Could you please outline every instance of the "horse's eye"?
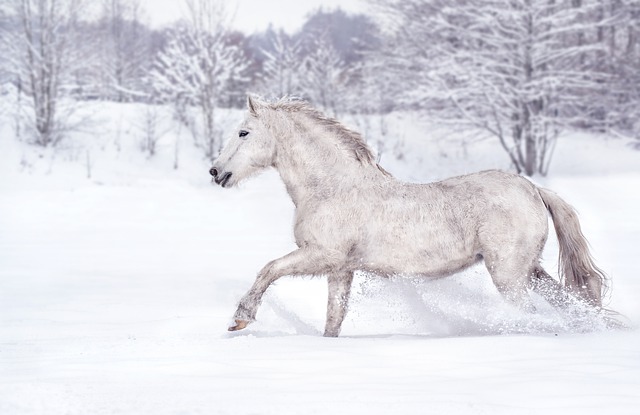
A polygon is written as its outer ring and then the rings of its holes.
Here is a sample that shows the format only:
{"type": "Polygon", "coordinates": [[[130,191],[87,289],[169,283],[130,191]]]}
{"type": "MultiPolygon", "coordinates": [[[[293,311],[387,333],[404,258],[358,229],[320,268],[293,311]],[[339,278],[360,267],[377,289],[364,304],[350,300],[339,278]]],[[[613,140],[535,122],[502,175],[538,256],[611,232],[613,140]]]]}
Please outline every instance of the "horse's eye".
{"type": "Polygon", "coordinates": [[[240,130],[239,133],[239,137],[241,138],[246,137],[249,133],[248,131],[244,130],[240,130]]]}

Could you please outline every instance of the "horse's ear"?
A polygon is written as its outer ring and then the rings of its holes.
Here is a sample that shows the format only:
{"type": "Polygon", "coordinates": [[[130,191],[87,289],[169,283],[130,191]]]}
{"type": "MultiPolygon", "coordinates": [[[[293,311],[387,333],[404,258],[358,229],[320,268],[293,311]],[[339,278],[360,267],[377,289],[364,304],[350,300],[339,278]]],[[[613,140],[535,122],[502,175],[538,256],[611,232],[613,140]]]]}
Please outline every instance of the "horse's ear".
{"type": "Polygon", "coordinates": [[[247,97],[247,107],[249,111],[252,116],[257,117],[257,109],[258,105],[254,99],[249,95],[247,97]]]}

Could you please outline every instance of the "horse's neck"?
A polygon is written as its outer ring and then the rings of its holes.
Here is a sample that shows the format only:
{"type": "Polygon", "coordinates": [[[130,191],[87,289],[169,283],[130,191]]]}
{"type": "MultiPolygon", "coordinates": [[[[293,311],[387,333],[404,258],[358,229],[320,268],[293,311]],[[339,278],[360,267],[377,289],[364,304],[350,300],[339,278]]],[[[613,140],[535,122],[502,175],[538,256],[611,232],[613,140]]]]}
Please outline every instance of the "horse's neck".
{"type": "Polygon", "coordinates": [[[353,188],[363,181],[366,170],[369,166],[363,166],[358,160],[352,159],[333,144],[322,141],[327,138],[315,137],[307,131],[307,135],[299,136],[293,135],[280,143],[277,153],[275,166],[279,173],[295,205],[299,206],[305,202],[315,202],[328,197],[345,188],[353,188]]]}

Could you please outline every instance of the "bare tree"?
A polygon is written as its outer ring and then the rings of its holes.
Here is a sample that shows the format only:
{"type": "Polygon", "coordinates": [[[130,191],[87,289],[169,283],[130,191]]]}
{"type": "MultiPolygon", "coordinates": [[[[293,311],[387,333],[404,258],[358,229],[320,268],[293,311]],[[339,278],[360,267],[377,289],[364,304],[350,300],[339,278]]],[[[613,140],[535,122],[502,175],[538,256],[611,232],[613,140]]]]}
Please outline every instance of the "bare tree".
{"type": "Polygon", "coordinates": [[[99,48],[98,55],[101,90],[99,96],[122,101],[143,96],[144,85],[142,81],[146,73],[150,68],[152,63],[151,48],[149,37],[149,30],[143,24],[145,12],[140,0],[103,0],[98,24],[99,48]]]}
{"type": "Polygon", "coordinates": [[[78,47],[77,29],[80,14],[84,5],[84,0],[11,0],[9,7],[10,13],[17,21],[16,30],[5,32],[2,38],[2,46],[8,62],[9,71],[27,98],[24,105],[26,126],[33,132],[33,143],[43,146],[55,145],[70,128],[69,118],[75,106],[71,97],[78,87],[78,75],[87,64],[82,55],[82,49],[78,47]]]}
{"type": "Polygon", "coordinates": [[[498,138],[517,171],[530,175],[547,173],[553,149],[561,128],[583,122],[590,117],[586,103],[600,93],[606,81],[605,73],[584,62],[595,59],[603,46],[588,39],[585,30],[602,25],[602,18],[597,12],[598,0],[583,0],[580,7],[574,7],[571,1],[527,0],[458,0],[454,2],[439,0],[409,0],[401,2],[381,0],[382,7],[394,17],[386,20],[394,34],[388,53],[407,83],[406,95],[411,97],[412,104],[427,109],[440,118],[461,121],[480,128],[498,138]]]}
{"type": "Polygon", "coordinates": [[[137,124],[141,134],[142,138],[140,142],[140,147],[141,151],[147,154],[149,158],[155,156],[159,142],[169,131],[165,123],[162,122],[164,118],[161,113],[161,108],[153,104],[149,104],[145,106],[144,111],[140,120],[137,124]]]}
{"type": "Polygon", "coordinates": [[[190,121],[197,145],[203,147],[206,157],[213,159],[219,150],[221,142],[216,126],[216,110],[230,92],[229,86],[244,78],[244,71],[249,66],[239,47],[229,41],[228,19],[223,3],[204,0],[186,2],[189,10],[190,22],[172,31],[165,49],[157,57],[156,63],[150,75],[150,79],[156,92],[167,101],[194,106],[198,109],[196,120],[190,121]]]}
{"type": "Polygon", "coordinates": [[[606,54],[598,61],[611,76],[611,81],[600,100],[601,106],[606,111],[604,129],[623,135],[631,135],[640,141],[640,10],[640,2],[636,0],[626,0],[606,1],[602,0],[602,13],[609,24],[603,25],[598,37],[599,41],[603,43],[606,54]]]}

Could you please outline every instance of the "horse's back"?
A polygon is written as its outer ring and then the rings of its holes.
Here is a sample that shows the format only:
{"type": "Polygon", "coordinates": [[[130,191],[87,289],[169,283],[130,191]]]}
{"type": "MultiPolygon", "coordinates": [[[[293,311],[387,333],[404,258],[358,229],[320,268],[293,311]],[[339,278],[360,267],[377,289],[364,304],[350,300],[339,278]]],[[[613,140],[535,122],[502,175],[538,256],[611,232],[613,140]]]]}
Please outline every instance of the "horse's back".
{"type": "Polygon", "coordinates": [[[434,186],[442,188],[442,198],[457,201],[451,213],[459,220],[476,229],[481,239],[487,233],[486,237],[494,238],[498,236],[513,240],[522,236],[547,232],[547,210],[536,186],[528,180],[522,176],[497,170],[489,170],[463,176],[455,177],[434,183],[434,186]]]}

